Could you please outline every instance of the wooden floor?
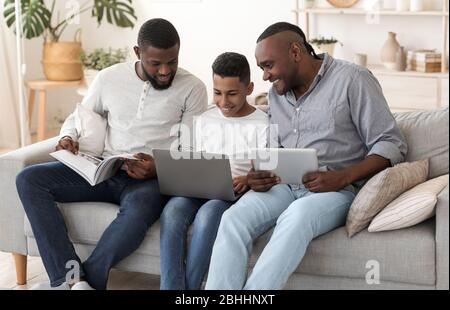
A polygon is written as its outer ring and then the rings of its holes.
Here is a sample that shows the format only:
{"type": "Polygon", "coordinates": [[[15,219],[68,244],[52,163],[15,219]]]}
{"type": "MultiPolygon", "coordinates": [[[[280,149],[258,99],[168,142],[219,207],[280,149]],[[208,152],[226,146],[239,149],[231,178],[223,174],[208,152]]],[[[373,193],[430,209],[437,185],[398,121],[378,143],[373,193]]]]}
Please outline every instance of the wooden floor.
{"type": "MultiPolygon", "coordinates": [[[[12,256],[10,253],[6,253],[0,252],[0,289],[7,289],[26,290],[38,283],[43,282],[48,282],[48,278],[41,259],[36,257],[28,257],[28,275],[27,284],[22,286],[17,285],[16,282],[15,269],[12,256]]],[[[112,270],[108,284],[108,290],[159,290],[159,276],[139,273],[125,272],[114,270],[112,270]]]]}

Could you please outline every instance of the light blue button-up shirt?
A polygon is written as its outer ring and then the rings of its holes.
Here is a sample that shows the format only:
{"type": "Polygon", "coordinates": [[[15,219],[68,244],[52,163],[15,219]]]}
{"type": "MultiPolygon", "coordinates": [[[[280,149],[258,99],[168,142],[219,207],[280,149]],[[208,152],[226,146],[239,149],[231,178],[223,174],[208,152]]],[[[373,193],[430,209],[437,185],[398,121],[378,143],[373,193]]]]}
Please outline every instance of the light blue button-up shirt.
{"type": "MultiPolygon", "coordinates": [[[[313,148],[317,150],[320,166],[325,166],[330,170],[340,170],[356,164],[372,154],[377,154],[389,160],[394,165],[403,161],[407,151],[407,145],[404,137],[400,131],[393,116],[390,111],[380,85],[371,72],[366,69],[345,61],[334,59],[326,54],[322,54],[323,63],[311,86],[305,94],[296,100],[293,90],[282,96],[278,95],[272,87],[268,94],[270,124],[278,126],[278,142],[280,147],[289,148],[313,148]]],[[[363,183],[358,181],[358,187],[363,183]]]]}

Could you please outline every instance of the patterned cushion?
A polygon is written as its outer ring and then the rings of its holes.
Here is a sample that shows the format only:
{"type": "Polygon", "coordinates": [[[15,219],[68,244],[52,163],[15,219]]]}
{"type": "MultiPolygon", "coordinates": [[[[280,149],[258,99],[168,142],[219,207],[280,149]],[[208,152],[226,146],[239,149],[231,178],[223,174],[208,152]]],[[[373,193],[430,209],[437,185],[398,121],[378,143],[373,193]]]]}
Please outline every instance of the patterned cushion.
{"type": "Polygon", "coordinates": [[[418,185],[401,195],[380,212],[372,221],[368,229],[371,232],[393,230],[413,226],[435,215],[435,206],[437,202],[437,197],[442,190],[448,185],[449,179],[449,175],[447,174],[418,185]]]}
{"type": "Polygon", "coordinates": [[[411,163],[402,163],[382,171],[370,179],[359,192],[355,198],[351,206],[347,217],[346,226],[347,232],[350,237],[367,227],[373,218],[385,207],[402,193],[418,184],[425,182],[427,178],[429,166],[428,160],[423,160],[411,163]]]}

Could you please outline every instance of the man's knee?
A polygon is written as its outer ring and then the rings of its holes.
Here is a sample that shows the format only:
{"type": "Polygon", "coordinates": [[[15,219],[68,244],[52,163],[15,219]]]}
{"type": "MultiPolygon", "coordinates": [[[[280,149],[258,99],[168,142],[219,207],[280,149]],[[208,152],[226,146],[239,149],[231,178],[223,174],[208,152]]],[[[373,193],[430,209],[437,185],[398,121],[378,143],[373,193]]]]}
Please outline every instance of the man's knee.
{"type": "Polygon", "coordinates": [[[290,206],[281,214],[277,221],[277,225],[282,222],[287,223],[291,223],[295,226],[301,227],[305,227],[309,226],[313,218],[314,214],[313,205],[309,204],[307,200],[303,199],[299,199],[293,202],[292,202],[290,206]]]}
{"type": "Polygon", "coordinates": [[[24,168],[16,177],[16,187],[19,193],[19,194],[28,192],[29,191],[31,187],[38,185],[38,181],[42,178],[42,169],[38,166],[31,166],[24,168]]]}
{"type": "Polygon", "coordinates": [[[121,201],[120,211],[120,215],[125,217],[128,221],[137,225],[150,225],[159,218],[163,210],[164,203],[160,194],[156,193],[151,195],[145,194],[134,193],[133,195],[130,195],[121,201]]]}
{"type": "Polygon", "coordinates": [[[244,233],[248,233],[249,228],[248,226],[248,222],[246,221],[238,202],[238,203],[232,206],[223,213],[220,222],[219,231],[228,235],[241,235],[244,233]]]}

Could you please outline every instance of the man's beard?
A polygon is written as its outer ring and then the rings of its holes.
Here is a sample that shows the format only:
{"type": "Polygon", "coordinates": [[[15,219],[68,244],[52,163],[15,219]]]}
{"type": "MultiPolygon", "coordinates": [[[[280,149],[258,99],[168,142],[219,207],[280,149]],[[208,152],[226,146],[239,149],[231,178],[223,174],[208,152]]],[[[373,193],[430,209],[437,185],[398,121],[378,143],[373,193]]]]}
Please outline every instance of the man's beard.
{"type": "Polygon", "coordinates": [[[141,61],[141,68],[145,76],[151,84],[154,89],[159,90],[163,90],[167,89],[171,86],[173,81],[175,77],[175,74],[173,74],[171,78],[167,84],[163,85],[158,84],[158,81],[149,74],[145,69],[142,63],[141,61]]]}

